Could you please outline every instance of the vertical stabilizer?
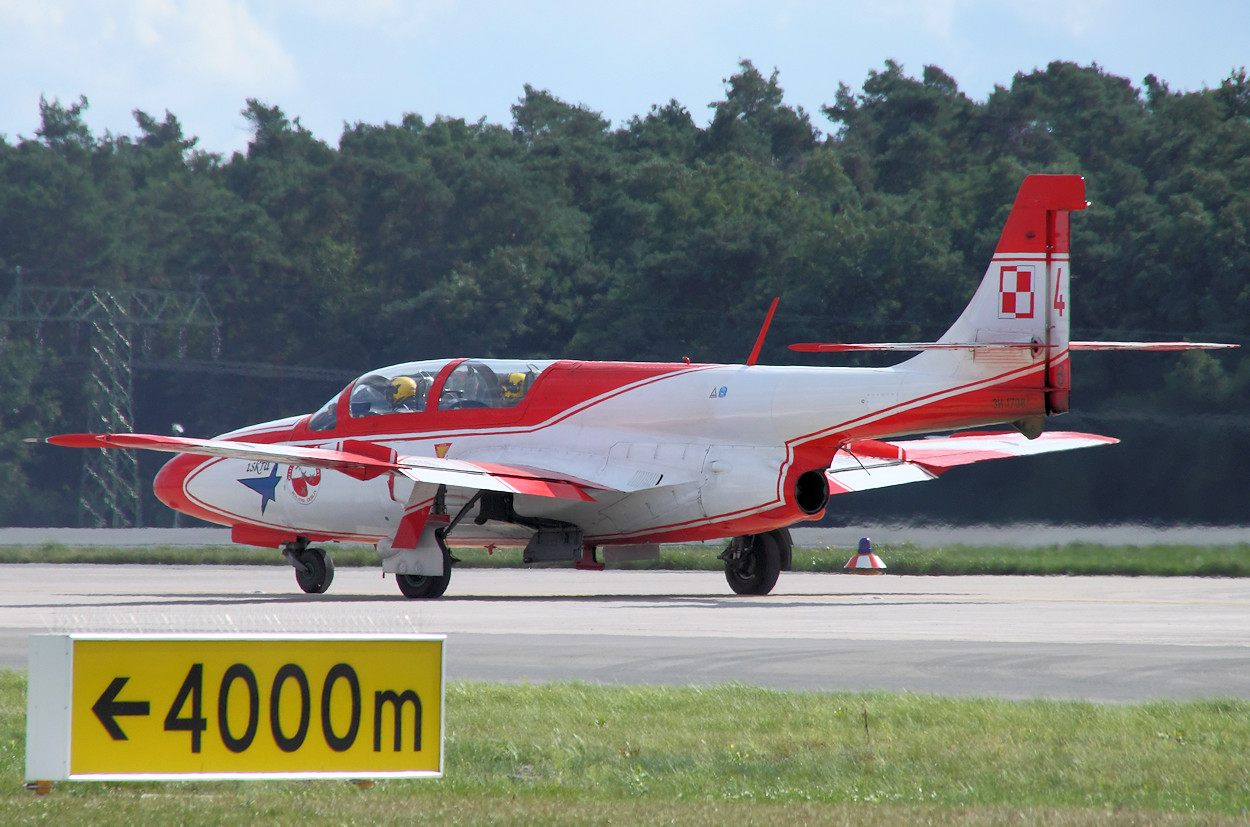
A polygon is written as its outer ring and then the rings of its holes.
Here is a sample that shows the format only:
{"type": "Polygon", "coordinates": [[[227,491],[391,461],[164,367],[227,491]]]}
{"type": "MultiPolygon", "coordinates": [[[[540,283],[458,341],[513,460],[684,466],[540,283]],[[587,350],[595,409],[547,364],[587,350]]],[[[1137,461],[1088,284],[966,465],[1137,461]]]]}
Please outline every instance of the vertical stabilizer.
{"type": "Polygon", "coordinates": [[[939,360],[947,362],[959,373],[984,374],[1042,361],[1047,413],[1067,412],[1070,383],[1068,364],[1070,253],[1069,212],[1085,208],[1084,178],[1077,175],[1030,175],[1024,179],[1006,222],[992,260],[974,297],[954,325],[939,339],[939,343],[1034,343],[1035,349],[976,348],[947,352],[924,353],[916,359],[931,370],[939,360]]]}

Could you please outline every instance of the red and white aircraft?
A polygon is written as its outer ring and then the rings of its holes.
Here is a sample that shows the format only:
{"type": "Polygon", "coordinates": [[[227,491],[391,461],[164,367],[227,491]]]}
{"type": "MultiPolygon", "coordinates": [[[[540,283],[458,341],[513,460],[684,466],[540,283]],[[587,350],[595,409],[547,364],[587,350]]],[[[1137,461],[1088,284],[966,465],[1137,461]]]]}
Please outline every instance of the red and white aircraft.
{"type": "Polygon", "coordinates": [[[1069,213],[1086,207],[1081,176],[1033,174],[1024,180],[981,285],[956,323],[935,343],[794,344],[798,352],[919,351],[917,355],[888,368],[776,367],[756,364],[767,322],[746,365],[469,359],[424,360],[383,368],[358,378],[315,413],[254,425],[209,440],[138,434],[73,434],[49,438],[52,444],[84,448],[139,448],[178,453],[155,478],[156,495],[177,511],[232,527],[234,542],[282,549],[305,592],[324,592],[333,577],[333,563],[316,542],[372,543],[405,596],[438,598],[448,586],[453,561],[448,546],[524,546],[525,562],[566,560],[597,569],[596,549],[622,546],[635,555],[658,551],[659,543],[733,538],[721,556],[729,584],[737,594],[767,594],[790,561],[789,525],[821,518],[830,495],[930,479],[957,465],[1117,442],[1097,435],[1041,431],[1044,417],[1069,410],[1070,352],[1091,349],[1185,349],[1219,344],[1069,342],[1069,213]],[[1016,431],[901,440],[903,436],[1005,424],[1016,431]]]}

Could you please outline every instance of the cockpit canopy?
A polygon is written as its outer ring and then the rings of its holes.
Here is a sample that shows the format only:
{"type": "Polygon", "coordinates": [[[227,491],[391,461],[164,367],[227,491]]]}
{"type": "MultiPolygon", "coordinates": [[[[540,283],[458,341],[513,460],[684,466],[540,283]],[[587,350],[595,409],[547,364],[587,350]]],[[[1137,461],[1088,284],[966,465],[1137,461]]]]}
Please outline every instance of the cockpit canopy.
{"type": "MultiPolygon", "coordinates": [[[[471,409],[512,408],[523,400],[538,377],[553,361],[538,361],[493,359],[460,361],[440,384],[440,376],[445,368],[457,360],[443,359],[404,363],[381,369],[360,377],[349,388],[348,414],[353,418],[383,415],[471,409]]],[[[336,427],[339,393],[310,418],[309,428],[314,431],[328,431],[336,427]]]]}
{"type": "Polygon", "coordinates": [[[435,379],[447,360],[407,363],[386,368],[363,376],[354,383],[350,391],[349,414],[354,418],[395,413],[424,412],[435,379]]]}

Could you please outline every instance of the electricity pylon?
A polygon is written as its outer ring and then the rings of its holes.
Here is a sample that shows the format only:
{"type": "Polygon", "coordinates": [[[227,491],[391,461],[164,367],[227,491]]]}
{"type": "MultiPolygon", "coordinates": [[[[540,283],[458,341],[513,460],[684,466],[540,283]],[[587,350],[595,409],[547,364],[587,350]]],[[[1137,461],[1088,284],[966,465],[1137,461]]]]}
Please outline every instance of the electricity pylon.
{"type": "MultiPolygon", "coordinates": [[[[21,268],[17,268],[16,285],[0,309],[0,321],[32,325],[36,347],[45,347],[49,334],[65,344],[66,356],[77,356],[79,335],[84,327],[88,331],[86,356],[89,378],[86,384],[87,426],[91,432],[129,432],[134,430],[133,378],[134,350],[137,335],[144,356],[150,358],[154,347],[168,348],[169,339],[176,338],[177,358],[186,356],[188,334],[195,329],[212,330],[212,356],[216,359],[220,346],[219,324],[204,292],[125,288],[34,287],[24,284],[21,268]]],[[[92,527],[136,527],[142,525],[138,461],[134,451],[97,449],[86,451],[80,487],[80,524],[92,527]]]]}

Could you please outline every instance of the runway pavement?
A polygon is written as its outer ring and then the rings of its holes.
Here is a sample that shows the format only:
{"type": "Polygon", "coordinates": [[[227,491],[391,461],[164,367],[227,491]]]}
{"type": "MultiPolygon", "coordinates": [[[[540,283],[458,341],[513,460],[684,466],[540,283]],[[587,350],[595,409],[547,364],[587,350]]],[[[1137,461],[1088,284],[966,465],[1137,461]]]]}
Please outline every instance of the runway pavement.
{"type": "Polygon", "coordinates": [[[710,684],[737,681],[780,688],[820,690],[886,690],[945,694],[1131,701],[1155,698],[1250,697],[1250,580],[1193,578],[927,577],[784,574],[772,596],[748,598],[733,596],[719,573],[544,570],[465,570],[456,572],[446,597],[433,601],[409,601],[375,569],[341,569],[329,593],[312,597],[298,592],[290,569],[275,567],[45,565],[0,565],[0,667],[24,669],[28,635],[45,631],[411,632],[448,634],[447,677],[495,681],[581,680],[600,683],[710,684]]]}

